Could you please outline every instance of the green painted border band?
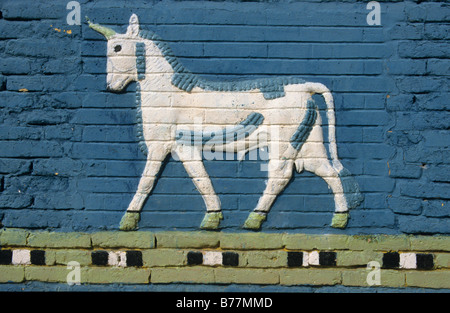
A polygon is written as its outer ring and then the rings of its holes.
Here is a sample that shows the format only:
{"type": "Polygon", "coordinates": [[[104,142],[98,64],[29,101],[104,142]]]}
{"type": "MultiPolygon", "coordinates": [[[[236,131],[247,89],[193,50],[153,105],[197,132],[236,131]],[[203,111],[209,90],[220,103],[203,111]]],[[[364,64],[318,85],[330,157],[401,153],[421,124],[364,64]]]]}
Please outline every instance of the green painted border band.
{"type": "Polygon", "coordinates": [[[266,250],[277,249],[306,250],[352,250],[395,251],[445,251],[450,252],[450,236],[378,235],[300,234],[276,233],[238,233],[195,231],[191,232],[171,231],[158,232],[136,231],[127,232],[117,231],[109,231],[92,233],[33,231],[18,229],[0,229],[0,245],[7,247],[58,248],[133,248],[142,249],[165,248],[214,248],[244,250],[256,250],[261,249],[266,250]]]}
{"type": "Polygon", "coordinates": [[[388,252],[432,254],[434,266],[429,269],[381,268],[381,281],[379,287],[390,287],[403,288],[408,287],[450,289],[450,236],[374,235],[361,236],[263,233],[234,233],[201,231],[189,232],[149,232],[145,231],[127,232],[109,231],[92,233],[33,231],[18,229],[1,229],[0,234],[1,250],[19,250],[24,249],[45,251],[45,265],[28,264],[24,265],[0,265],[0,283],[23,283],[29,281],[56,282],[65,283],[70,269],[66,266],[71,260],[80,263],[81,284],[167,284],[171,283],[212,284],[245,284],[298,286],[302,285],[323,286],[332,286],[336,285],[368,287],[367,276],[370,271],[367,267],[368,262],[373,261],[383,264],[383,257],[388,252]],[[101,265],[93,265],[92,253],[99,250],[119,253],[132,250],[141,252],[143,263],[137,266],[101,265]],[[311,252],[314,251],[332,252],[336,255],[335,265],[312,265],[292,267],[288,262],[288,257],[294,252],[311,252]],[[238,264],[232,266],[219,264],[188,265],[188,254],[192,251],[198,253],[230,253],[238,255],[238,264]]]}

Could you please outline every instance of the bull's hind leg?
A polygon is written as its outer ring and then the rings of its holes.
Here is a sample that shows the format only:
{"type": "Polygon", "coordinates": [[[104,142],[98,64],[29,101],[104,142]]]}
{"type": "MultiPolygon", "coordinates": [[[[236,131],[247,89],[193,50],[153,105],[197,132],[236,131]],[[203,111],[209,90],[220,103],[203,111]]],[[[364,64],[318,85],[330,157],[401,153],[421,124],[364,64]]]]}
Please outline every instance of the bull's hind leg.
{"type": "Polygon", "coordinates": [[[281,160],[275,159],[271,159],[268,164],[269,178],[264,192],[253,212],[251,212],[243,226],[244,228],[254,230],[259,230],[276,198],[279,194],[287,185],[290,181],[293,173],[293,165],[294,163],[292,159],[281,160]]]}
{"type": "Polygon", "coordinates": [[[203,163],[200,148],[180,145],[175,150],[179,158],[182,162],[187,172],[191,178],[194,184],[202,196],[207,209],[207,212],[200,226],[203,229],[214,230],[219,228],[220,220],[223,219],[219,197],[215,193],[212,183],[206,170],[203,163]]]}
{"type": "Polygon", "coordinates": [[[317,158],[313,159],[304,159],[304,169],[315,174],[325,180],[329,187],[331,188],[334,195],[335,207],[335,212],[332,221],[331,226],[335,228],[345,228],[347,224],[349,215],[348,212],[349,208],[345,197],[344,190],[341,179],[338,172],[331,164],[327,158],[317,158]]]}
{"type": "Polygon", "coordinates": [[[148,146],[148,152],[147,161],[136,192],[125,214],[122,218],[120,224],[120,230],[136,230],[140,217],[140,212],[145,202],[153,187],[162,164],[170,149],[166,146],[162,144],[148,146]]]}

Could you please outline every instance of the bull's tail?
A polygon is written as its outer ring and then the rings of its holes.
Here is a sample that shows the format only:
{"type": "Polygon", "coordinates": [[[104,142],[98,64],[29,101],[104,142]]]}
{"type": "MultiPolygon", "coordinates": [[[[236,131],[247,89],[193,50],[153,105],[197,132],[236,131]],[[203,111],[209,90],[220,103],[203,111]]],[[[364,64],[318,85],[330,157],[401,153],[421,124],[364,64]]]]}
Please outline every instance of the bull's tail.
{"type": "Polygon", "coordinates": [[[343,166],[338,157],[336,139],[336,134],[335,127],[336,123],[335,118],[334,99],[329,89],[321,83],[309,83],[310,87],[309,91],[313,94],[321,94],[325,101],[326,105],[326,115],[328,122],[328,129],[329,151],[333,168],[336,170],[341,180],[344,194],[347,201],[348,208],[351,209],[357,207],[362,202],[364,198],[360,191],[359,186],[352,174],[345,168],[343,166]]]}

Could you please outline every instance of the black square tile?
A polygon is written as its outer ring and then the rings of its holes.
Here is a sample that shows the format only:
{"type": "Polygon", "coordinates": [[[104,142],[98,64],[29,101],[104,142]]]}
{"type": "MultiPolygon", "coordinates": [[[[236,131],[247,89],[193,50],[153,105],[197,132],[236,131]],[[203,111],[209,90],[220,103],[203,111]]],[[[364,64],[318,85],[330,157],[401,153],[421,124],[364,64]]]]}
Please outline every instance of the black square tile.
{"type": "Polygon", "coordinates": [[[287,257],[287,263],[288,267],[299,267],[303,265],[303,252],[288,252],[287,257]]]}
{"type": "Polygon", "coordinates": [[[433,255],[431,254],[416,254],[416,259],[417,269],[433,269],[434,267],[433,255]]]}
{"type": "Polygon", "coordinates": [[[142,252],[141,251],[137,251],[129,250],[131,251],[126,251],[126,262],[127,266],[134,266],[141,267],[143,264],[142,256],[142,252]]]}
{"type": "Polygon", "coordinates": [[[2,265],[6,265],[11,264],[12,260],[12,251],[10,250],[0,250],[0,264],[2,265]]]}
{"type": "Polygon", "coordinates": [[[97,265],[104,266],[108,264],[108,252],[106,251],[101,250],[97,251],[93,251],[91,254],[92,263],[93,265],[97,265]]]}
{"type": "Polygon", "coordinates": [[[201,252],[195,251],[189,251],[187,255],[187,261],[188,265],[201,265],[203,262],[203,255],[201,252]]]}
{"type": "Polygon", "coordinates": [[[336,266],[336,252],[319,252],[319,264],[322,266],[336,266]]]}
{"type": "Polygon", "coordinates": [[[383,264],[383,268],[393,269],[394,268],[398,268],[400,263],[400,257],[398,252],[389,252],[384,254],[382,260],[383,264]]]}
{"type": "Polygon", "coordinates": [[[31,250],[30,253],[30,258],[31,264],[36,265],[45,265],[45,251],[41,250],[31,250]]]}
{"type": "Polygon", "coordinates": [[[225,266],[238,266],[239,262],[239,254],[234,252],[223,252],[222,255],[222,264],[225,266]]]}

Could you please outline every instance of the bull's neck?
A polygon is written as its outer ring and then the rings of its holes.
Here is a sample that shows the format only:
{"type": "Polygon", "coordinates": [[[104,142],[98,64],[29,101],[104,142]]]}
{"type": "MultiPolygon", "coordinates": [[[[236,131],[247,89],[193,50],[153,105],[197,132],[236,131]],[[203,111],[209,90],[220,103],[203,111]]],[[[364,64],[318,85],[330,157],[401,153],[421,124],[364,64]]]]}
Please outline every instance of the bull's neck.
{"type": "Polygon", "coordinates": [[[145,39],[143,41],[136,44],[136,66],[138,74],[138,80],[141,85],[151,84],[154,88],[161,85],[166,85],[170,82],[174,72],[172,66],[163,52],[160,47],[151,40],[145,39]]]}

